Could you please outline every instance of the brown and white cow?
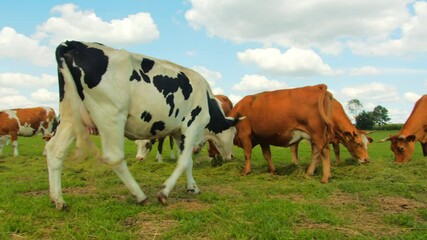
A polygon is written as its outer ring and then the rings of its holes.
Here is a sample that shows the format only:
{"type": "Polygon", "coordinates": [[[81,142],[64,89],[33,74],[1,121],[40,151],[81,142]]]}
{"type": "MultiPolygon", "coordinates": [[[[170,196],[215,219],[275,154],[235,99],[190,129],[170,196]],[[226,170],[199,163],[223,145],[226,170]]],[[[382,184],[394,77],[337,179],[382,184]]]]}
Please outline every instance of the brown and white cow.
{"type": "Polygon", "coordinates": [[[300,141],[305,138],[311,141],[313,148],[313,160],[307,171],[307,175],[313,175],[318,162],[322,160],[323,166],[323,172],[322,183],[328,183],[330,176],[330,160],[329,143],[333,136],[332,123],[330,119],[332,110],[332,95],[327,90],[327,86],[323,84],[313,86],[265,92],[247,96],[238,102],[228,115],[232,117],[245,116],[246,118],[240,121],[236,126],[237,131],[234,143],[238,146],[244,149],[245,161],[243,175],[249,174],[251,167],[251,160],[252,148],[260,144],[264,157],[268,163],[268,171],[274,173],[275,168],[271,160],[271,156],[270,145],[288,147],[300,141]]]}
{"type": "MultiPolygon", "coordinates": [[[[365,163],[369,162],[368,146],[373,140],[372,138],[365,136],[369,133],[362,130],[358,130],[351,122],[345,112],[344,108],[338,100],[333,99],[332,104],[333,107],[331,120],[333,124],[334,128],[334,137],[331,143],[333,147],[336,161],[337,163],[341,163],[340,156],[340,148],[339,144],[342,143],[348,150],[351,155],[361,163],[365,163]]],[[[290,146],[292,157],[292,162],[296,164],[298,161],[298,143],[290,146]]]]}
{"type": "Polygon", "coordinates": [[[0,155],[1,153],[6,139],[9,139],[14,149],[14,156],[19,156],[18,147],[18,136],[29,137],[33,136],[38,133],[42,134],[45,141],[49,140],[56,126],[56,117],[55,113],[53,109],[49,107],[36,107],[32,108],[20,108],[0,111],[0,136],[4,139],[0,141],[0,155]]]}
{"type": "Polygon", "coordinates": [[[179,155],[176,168],[163,185],[156,198],[164,205],[182,172],[186,172],[187,182],[187,192],[195,194],[200,192],[192,173],[192,149],[206,138],[213,140],[224,157],[231,158],[235,130],[234,126],[239,119],[226,118],[207,81],[195,71],[171,62],[124,50],[115,49],[99,43],[91,43],[75,41],[65,41],[56,48],[56,58],[58,66],[58,73],[61,121],[55,134],[46,146],[46,152],[49,176],[50,197],[59,210],[66,206],[62,195],[61,176],[63,163],[70,145],[76,140],[76,152],[82,154],[93,149],[94,144],[86,128],[92,125],[98,129],[101,140],[102,161],[111,167],[136,199],[138,203],[145,204],[147,197],[131,174],[124,158],[124,137],[134,140],[139,139],[155,139],[172,135],[179,149],[179,155]]]}
{"type": "Polygon", "coordinates": [[[410,160],[415,148],[415,142],[419,141],[421,144],[424,156],[427,156],[427,95],[423,95],[416,103],[409,117],[397,135],[392,135],[388,137],[381,140],[380,142],[391,141],[391,149],[395,156],[395,162],[400,163],[404,163],[410,160]]]}

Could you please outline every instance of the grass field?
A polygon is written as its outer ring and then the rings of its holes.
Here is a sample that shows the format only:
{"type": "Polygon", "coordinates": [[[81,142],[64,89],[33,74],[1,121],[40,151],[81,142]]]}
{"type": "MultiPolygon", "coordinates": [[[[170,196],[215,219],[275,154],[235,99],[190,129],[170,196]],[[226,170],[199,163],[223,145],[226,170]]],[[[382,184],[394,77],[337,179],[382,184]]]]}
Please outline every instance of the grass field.
{"type": "MultiPolygon", "coordinates": [[[[175,162],[168,159],[169,149],[165,146],[165,163],[154,162],[155,151],[151,152],[149,160],[142,162],[134,161],[135,147],[134,142],[126,141],[126,159],[132,173],[150,200],[147,206],[136,205],[135,200],[111,169],[93,160],[77,160],[70,158],[65,161],[62,179],[65,200],[69,207],[66,211],[57,211],[50,202],[48,194],[48,177],[46,161],[42,155],[43,145],[41,137],[19,138],[20,157],[13,157],[11,145],[6,146],[0,159],[0,239],[427,239],[427,159],[423,157],[418,143],[411,161],[403,165],[395,165],[388,143],[372,143],[369,150],[371,161],[368,165],[358,165],[350,156],[344,147],[341,148],[343,163],[336,165],[333,158],[332,178],[329,184],[321,184],[321,167],[313,178],[304,175],[310,159],[309,145],[305,142],[300,145],[300,165],[291,164],[289,149],[272,148],[273,160],[278,171],[277,175],[267,174],[267,166],[258,146],[253,151],[252,173],[247,176],[241,176],[244,158],[242,149],[235,148],[236,159],[214,168],[210,163],[205,149],[195,161],[194,176],[202,193],[195,196],[186,194],[186,178],[181,176],[165,207],[156,201],[156,194],[175,166],[175,162]]],[[[392,132],[373,132],[372,137],[377,141],[392,132]]]]}

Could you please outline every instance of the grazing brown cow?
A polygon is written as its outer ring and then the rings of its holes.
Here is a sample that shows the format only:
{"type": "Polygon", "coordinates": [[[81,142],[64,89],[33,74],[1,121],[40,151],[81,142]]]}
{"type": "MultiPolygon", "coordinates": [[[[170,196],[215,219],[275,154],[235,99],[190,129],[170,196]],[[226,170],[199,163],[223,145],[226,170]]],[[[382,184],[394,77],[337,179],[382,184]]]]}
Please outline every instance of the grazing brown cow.
{"type": "Polygon", "coordinates": [[[233,143],[244,149],[245,163],[243,175],[249,174],[251,167],[251,156],[253,147],[260,144],[264,157],[268,163],[268,171],[274,173],[275,169],[271,159],[270,145],[289,147],[305,138],[311,141],[313,148],[313,160],[307,171],[307,175],[313,175],[317,163],[321,160],[323,164],[323,176],[321,181],[326,184],[329,180],[330,174],[330,160],[329,143],[333,136],[332,123],[330,120],[332,109],[332,95],[327,90],[327,86],[323,84],[298,88],[265,92],[244,97],[230,112],[227,116],[234,117],[246,116],[246,118],[240,121],[236,126],[237,132],[233,143]]]}
{"type": "MultiPolygon", "coordinates": [[[[48,107],[37,107],[33,108],[22,108],[6,110],[0,111],[0,135],[3,139],[10,138],[10,142],[14,149],[14,156],[19,156],[18,148],[18,144],[17,137],[20,136],[29,137],[33,136],[37,133],[42,133],[43,137],[45,141],[49,140],[53,131],[56,126],[56,117],[55,113],[53,109],[48,107]]],[[[4,144],[6,141],[0,141],[0,155],[4,144]]]]}
{"type": "MultiPolygon", "coordinates": [[[[333,98],[332,104],[333,108],[331,120],[334,126],[334,138],[331,142],[334,150],[336,162],[339,163],[341,162],[340,157],[340,149],[339,144],[342,143],[348,150],[351,155],[361,163],[365,163],[369,162],[369,155],[367,150],[368,146],[368,143],[372,143],[373,139],[366,136],[368,133],[364,131],[356,129],[346,114],[343,107],[339,101],[333,98]]],[[[290,146],[291,151],[292,155],[292,163],[298,163],[298,158],[297,154],[298,150],[298,142],[294,145],[290,146]]]]}
{"type": "Polygon", "coordinates": [[[415,148],[415,142],[419,141],[421,144],[424,156],[427,156],[427,95],[424,95],[416,102],[411,114],[397,135],[392,135],[380,141],[381,142],[387,141],[391,141],[391,149],[395,156],[395,162],[400,163],[404,163],[410,160],[415,148]]]}

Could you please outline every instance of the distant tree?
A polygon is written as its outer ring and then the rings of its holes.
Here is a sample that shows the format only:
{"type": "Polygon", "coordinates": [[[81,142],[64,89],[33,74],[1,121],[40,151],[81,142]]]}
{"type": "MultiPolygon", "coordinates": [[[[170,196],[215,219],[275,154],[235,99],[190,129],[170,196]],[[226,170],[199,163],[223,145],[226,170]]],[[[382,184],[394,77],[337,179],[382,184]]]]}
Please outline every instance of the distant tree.
{"type": "Polygon", "coordinates": [[[357,129],[366,130],[372,130],[375,124],[374,118],[373,116],[373,112],[364,111],[364,109],[362,112],[358,114],[355,118],[356,123],[356,127],[357,129]]]}
{"type": "Polygon", "coordinates": [[[373,119],[375,123],[377,126],[381,126],[385,124],[389,121],[390,121],[390,117],[388,115],[388,110],[380,105],[379,105],[375,107],[372,113],[374,119],[373,119]]]}
{"type": "Polygon", "coordinates": [[[363,108],[363,104],[357,99],[352,99],[347,102],[347,107],[350,113],[353,115],[354,119],[356,119],[356,118],[361,112],[363,108]]]}

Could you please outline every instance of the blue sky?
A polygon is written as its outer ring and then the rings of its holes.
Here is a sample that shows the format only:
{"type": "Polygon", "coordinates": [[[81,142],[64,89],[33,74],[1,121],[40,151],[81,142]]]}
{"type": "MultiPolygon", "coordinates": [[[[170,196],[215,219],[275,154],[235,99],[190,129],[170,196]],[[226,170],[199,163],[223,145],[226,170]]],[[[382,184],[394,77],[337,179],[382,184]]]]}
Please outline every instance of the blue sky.
{"type": "Polygon", "coordinates": [[[275,0],[266,1],[220,0],[150,1],[146,0],[38,1],[25,0],[19,1],[0,1],[0,109],[39,106],[51,106],[58,110],[58,91],[54,50],[60,42],[67,40],[97,41],[111,46],[168,60],[196,70],[208,80],[215,93],[228,95],[235,104],[243,96],[263,91],[325,83],[336,98],[345,106],[348,100],[356,98],[362,102],[365,110],[371,110],[378,105],[386,107],[393,122],[404,122],[409,115],[416,100],[427,91],[427,1],[387,0],[360,0],[356,1],[328,0],[305,1],[275,0]]]}

